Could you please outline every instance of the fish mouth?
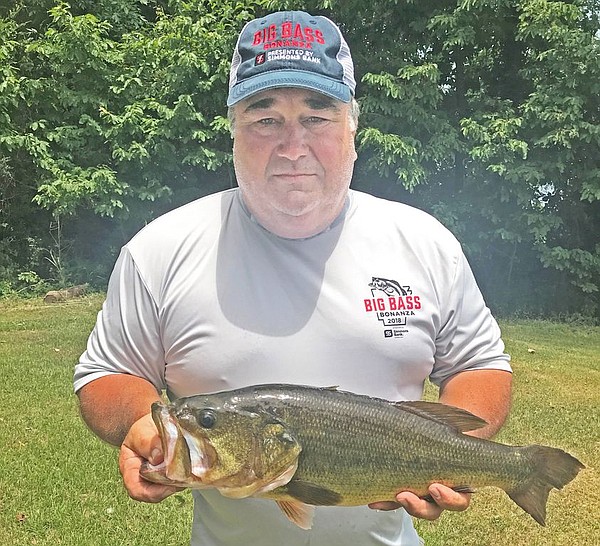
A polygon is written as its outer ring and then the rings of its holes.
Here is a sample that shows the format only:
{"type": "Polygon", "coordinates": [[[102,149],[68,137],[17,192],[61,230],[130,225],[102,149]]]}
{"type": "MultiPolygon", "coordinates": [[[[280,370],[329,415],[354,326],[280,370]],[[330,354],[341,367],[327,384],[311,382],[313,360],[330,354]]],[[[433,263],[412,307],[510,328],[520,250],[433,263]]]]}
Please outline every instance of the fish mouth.
{"type": "Polygon", "coordinates": [[[216,454],[213,447],[205,438],[192,435],[188,430],[180,429],[182,433],[188,449],[188,456],[190,471],[190,475],[202,480],[213,466],[216,459],[216,454]]]}
{"type": "Polygon", "coordinates": [[[140,471],[143,477],[151,481],[166,484],[200,488],[205,486],[204,479],[216,460],[216,453],[208,439],[191,433],[182,427],[179,421],[167,405],[157,402],[152,405],[152,417],[159,434],[164,459],[162,463],[155,465],[145,461],[140,471]]]}

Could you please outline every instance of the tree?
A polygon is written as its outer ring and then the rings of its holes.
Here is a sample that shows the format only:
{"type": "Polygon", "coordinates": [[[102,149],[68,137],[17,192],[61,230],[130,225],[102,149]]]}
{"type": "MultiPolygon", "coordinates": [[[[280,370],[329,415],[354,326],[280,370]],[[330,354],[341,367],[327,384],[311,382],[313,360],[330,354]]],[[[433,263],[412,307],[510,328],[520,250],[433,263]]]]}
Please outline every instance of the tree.
{"type": "MultiPolygon", "coordinates": [[[[18,170],[22,203],[32,200],[56,218],[64,217],[63,225],[77,243],[76,232],[90,222],[120,233],[104,248],[109,255],[144,221],[184,201],[234,183],[229,166],[230,139],[222,105],[213,97],[225,95],[229,58],[235,37],[233,30],[249,17],[247,9],[239,2],[152,3],[154,11],[149,13],[148,4],[126,2],[100,3],[97,7],[103,18],[86,11],[90,2],[70,5],[60,2],[50,9],[46,20],[23,2],[14,10],[24,17],[20,26],[15,21],[9,30],[19,37],[15,42],[20,51],[9,60],[19,74],[19,87],[7,95],[11,102],[8,122],[0,137],[0,150],[18,170]],[[40,22],[40,28],[30,35],[28,16],[40,22]],[[114,218],[114,222],[100,222],[92,216],[114,218]],[[29,188],[25,180],[36,180],[35,187],[29,188]]],[[[16,78],[8,73],[4,81],[9,84],[16,78]]],[[[20,232],[21,241],[30,235],[20,232]]]]}
{"type": "Polygon", "coordinates": [[[600,66],[597,2],[505,1],[472,2],[387,2],[375,7],[357,2],[317,2],[342,17],[360,68],[370,70],[361,74],[362,130],[358,137],[367,160],[359,184],[373,176],[374,168],[381,176],[370,189],[384,188],[384,196],[397,197],[389,180],[404,187],[403,198],[431,211],[454,231],[463,242],[486,293],[496,308],[507,310],[599,313],[600,259],[598,240],[600,173],[598,169],[598,73],[600,66]]]}
{"type": "MultiPolygon", "coordinates": [[[[302,9],[333,18],[342,28],[354,54],[362,116],[357,139],[361,150],[353,187],[414,204],[433,213],[460,237],[488,300],[496,310],[507,311],[599,314],[599,232],[600,170],[598,163],[600,61],[597,0],[554,1],[542,0],[372,0],[253,1],[179,0],[38,2],[20,0],[11,8],[0,2],[0,86],[0,179],[9,203],[1,223],[18,226],[17,218],[29,222],[40,209],[49,211],[33,237],[41,242],[50,217],[59,218],[73,245],[72,254],[87,263],[101,261],[109,266],[119,245],[145,221],[178,204],[235,183],[230,164],[230,144],[224,106],[231,51],[240,28],[250,17],[278,9],[302,9]],[[103,230],[92,246],[83,243],[92,227],[103,230]]],[[[37,242],[27,256],[10,255],[21,268],[30,266],[43,243],[37,242]]],[[[11,227],[11,249],[31,235],[21,228],[11,227]]]]}

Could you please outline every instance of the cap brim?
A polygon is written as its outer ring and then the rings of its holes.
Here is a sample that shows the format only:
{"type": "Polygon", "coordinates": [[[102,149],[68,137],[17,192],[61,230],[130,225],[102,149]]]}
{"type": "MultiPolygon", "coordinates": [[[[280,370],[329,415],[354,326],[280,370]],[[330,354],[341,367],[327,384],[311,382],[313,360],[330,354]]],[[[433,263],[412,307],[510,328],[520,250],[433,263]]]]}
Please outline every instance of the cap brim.
{"type": "Polygon", "coordinates": [[[226,106],[231,106],[242,100],[267,89],[290,87],[297,87],[312,90],[346,103],[350,102],[352,98],[352,92],[348,86],[340,82],[315,73],[295,70],[278,70],[254,76],[237,84],[230,89],[226,106]]]}

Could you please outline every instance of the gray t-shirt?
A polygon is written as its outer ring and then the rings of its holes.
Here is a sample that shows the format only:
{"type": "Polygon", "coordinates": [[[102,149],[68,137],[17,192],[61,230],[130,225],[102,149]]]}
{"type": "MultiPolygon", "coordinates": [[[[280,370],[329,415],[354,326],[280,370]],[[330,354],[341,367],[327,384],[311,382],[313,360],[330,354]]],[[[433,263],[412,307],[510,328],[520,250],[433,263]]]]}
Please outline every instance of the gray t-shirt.
{"type": "MultiPolygon", "coordinates": [[[[105,303],[75,372],[75,390],[106,373],[128,373],[144,377],[174,398],[262,383],[288,383],[327,386],[394,400],[421,398],[426,377],[438,384],[462,370],[485,369],[511,370],[497,324],[487,309],[458,242],[437,220],[414,208],[351,190],[343,212],[327,230],[309,239],[284,239],[265,230],[250,216],[237,189],[208,196],[166,214],[145,227],[123,248],[111,277],[105,303]]],[[[312,531],[297,529],[279,511],[274,502],[258,499],[230,500],[213,491],[196,492],[192,543],[199,546],[270,545],[419,545],[410,517],[403,510],[382,513],[365,508],[318,507],[312,531]]]]}

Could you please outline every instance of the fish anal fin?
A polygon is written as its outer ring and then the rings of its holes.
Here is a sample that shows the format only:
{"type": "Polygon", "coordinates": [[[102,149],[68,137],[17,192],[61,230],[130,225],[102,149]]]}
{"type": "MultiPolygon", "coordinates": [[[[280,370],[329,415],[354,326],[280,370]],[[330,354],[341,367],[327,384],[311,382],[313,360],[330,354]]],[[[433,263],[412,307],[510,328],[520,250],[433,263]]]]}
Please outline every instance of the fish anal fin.
{"type": "Polygon", "coordinates": [[[341,500],[341,495],[334,491],[306,481],[292,479],[285,487],[287,494],[301,502],[306,504],[320,506],[329,506],[339,504],[341,500]]]}
{"type": "Polygon", "coordinates": [[[464,409],[458,408],[437,402],[417,401],[404,401],[393,403],[397,408],[408,412],[423,418],[449,426],[460,432],[465,432],[479,429],[487,425],[486,421],[464,409]]]}
{"type": "Polygon", "coordinates": [[[288,519],[301,528],[307,530],[311,529],[314,515],[315,507],[303,503],[295,500],[278,500],[276,503],[288,519]]]}
{"type": "MultiPolygon", "coordinates": [[[[462,493],[474,493],[477,491],[473,488],[465,485],[466,486],[452,486],[451,489],[457,492],[462,493]]],[[[429,494],[420,497],[424,500],[431,503],[435,503],[432,496],[429,494]]]]}

